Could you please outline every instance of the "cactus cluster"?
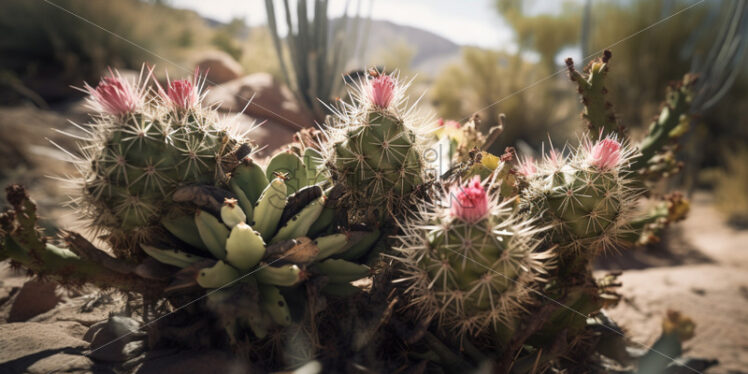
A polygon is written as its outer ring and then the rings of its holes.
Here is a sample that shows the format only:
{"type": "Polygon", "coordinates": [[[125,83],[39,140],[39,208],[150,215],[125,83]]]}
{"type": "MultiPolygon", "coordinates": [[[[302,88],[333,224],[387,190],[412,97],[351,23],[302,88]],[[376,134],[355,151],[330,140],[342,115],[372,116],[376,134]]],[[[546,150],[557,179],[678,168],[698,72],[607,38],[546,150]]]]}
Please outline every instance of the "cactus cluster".
{"type": "MultiPolygon", "coordinates": [[[[77,204],[96,234],[103,234],[113,249],[114,257],[73,232],[63,231],[60,244],[43,235],[37,225],[36,208],[19,185],[7,190],[11,208],[0,214],[0,258],[67,285],[93,284],[143,295],[148,306],[164,299],[190,318],[158,318],[157,322],[181,328],[183,320],[219,320],[219,337],[269,371],[302,363],[273,357],[277,347],[307,344],[329,370],[391,372],[416,363],[436,372],[464,372],[489,362],[495,372],[576,372],[593,357],[611,357],[604,347],[622,343],[617,327],[605,317],[602,307],[618,301],[616,274],[596,278],[591,267],[596,256],[604,250],[654,236],[669,223],[682,219],[689,204],[677,193],[644,217],[635,216],[636,203],[669,143],[677,138],[688,98],[688,84],[673,88],[670,102],[641,145],[632,145],[604,98],[604,80],[610,58],[608,52],[580,74],[569,61],[571,75],[582,96],[590,132],[577,148],[551,152],[538,161],[518,157],[511,147],[500,157],[485,151],[501,129],[484,136],[473,122],[461,127],[450,121],[430,135],[427,121],[406,106],[405,87],[396,76],[372,71],[353,91],[350,102],[342,101],[320,135],[314,131],[301,132],[295,143],[260,165],[250,154],[249,142],[222,125],[214,109],[201,107],[200,79],[180,80],[149,90],[150,70],[133,83],[113,72],[96,87],[86,86],[92,105],[100,111],[80,147],[77,204]],[[432,176],[433,160],[423,156],[432,139],[448,146],[448,167],[432,176]]],[[[667,338],[677,355],[688,331],[675,339],[690,324],[675,319],[667,338]]],[[[650,355],[641,360],[640,367],[664,367],[661,358],[650,355]]]]}
{"type": "Polygon", "coordinates": [[[464,337],[513,328],[516,316],[532,301],[533,284],[540,282],[552,264],[552,253],[536,251],[540,242],[537,238],[542,229],[535,226],[533,221],[518,216],[507,202],[499,203],[498,194],[487,193],[481,180],[476,176],[466,184],[442,191],[433,203],[420,205],[417,213],[401,225],[403,233],[398,238],[402,244],[396,248],[399,255],[394,257],[402,270],[403,276],[398,282],[407,282],[406,294],[410,295],[410,303],[427,320],[435,318],[440,328],[464,337]]]}
{"type": "Polygon", "coordinates": [[[359,83],[352,95],[353,103],[342,103],[331,123],[326,129],[328,157],[327,163],[331,170],[333,180],[346,187],[354,215],[381,217],[391,213],[397,213],[411,204],[410,198],[415,189],[427,179],[423,153],[427,147],[426,126],[419,116],[414,115],[413,108],[406,108],[404,94],[407,84],[401,84],[394,75],[374,74],[370,79],[359,83]]]}
{"type": "Polygon", "coordinates": [[[80,128],[85,137],[81,142],[75,164],[81,175],[69,179],[74,188],[75,203],[81,216],[90,221],[90,227],[96,232],[105,235],[117,253],[132,255],[138,252],[138,243],[152,240],[159,231],[158,220],[173,208],[171,202],[174,191],[181,186],[192,184],[219,184],[225,180],[227,175],[250,150],[248,143],[223,125],[215,112],[200,107],[202,82],[197,78],[169,82],[167,88],[148,89],[151,71],[143,69],[136,83],[113,71],[95,87],[85,85],[91,107],[99,111],[90,126],[80,128]]]}

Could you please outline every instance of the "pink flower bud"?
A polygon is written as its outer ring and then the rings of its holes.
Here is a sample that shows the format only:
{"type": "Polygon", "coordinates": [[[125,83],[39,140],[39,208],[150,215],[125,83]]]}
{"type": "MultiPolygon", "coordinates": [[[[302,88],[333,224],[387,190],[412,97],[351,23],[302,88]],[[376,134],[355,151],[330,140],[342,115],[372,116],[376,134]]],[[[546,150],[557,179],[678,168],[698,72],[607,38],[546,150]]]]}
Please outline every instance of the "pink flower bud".
{"type": "Polygon", "coordinates": [[[198,102],[199,96],[196,88],[190,80],[178,80],[170,83],[168,87],[168,91],[166,95],[176,109],[186,109],[190,108],[198,102]]]}
{"type": "Polygon", "coordinates": [[[605,171],[617,167],[621,159],[621,144],[615,140],[610,138],[606,138],[598,142],[591,149],[588,158],[588,162],[593,166],[605,171]]]}
{"type": "Polygon", "coordinates": [[[530,177],[534,176],[537,172],[537,168],[533,157],[528,157],[521,161],[520,160],[517,170],[518,173],[526,177],[530,177]]]}
{"type": "Polygon", "coordinates": [[[109,77],[104,77],[95,89],[87,85],[85,89],[89,93],[94,104],[100,110],[113,115],[118,115],[134,111],[141,101],[140,93],[127,81],[117,74],[112,73],[109,77]]]}
{"type": "Polygon", "coordinates": [[[444,127],[449,128],[460,129],[461,127],[461,126],[460,122],[452,120],[449,120],[444,123],[443,124],[444,127]]]}
{"type": "Polygon", "coordinates": [[[382,108],[387,108],[390,104],[394,96],[395,82],[390,76],[384,74],[370,80],[368,90],[368,99],[376,106],[382,108]]]}
{"type": "Polygon", "coordinates": [[[476,176],[466,185],[461,187],[452,188],[449,195],[455,198],[451,203],[450,211],[451,215],[469,223],[475,223],[484,217],[488,211],[488,201],[486,193],[481,183],[480,177],[476,176]]]}

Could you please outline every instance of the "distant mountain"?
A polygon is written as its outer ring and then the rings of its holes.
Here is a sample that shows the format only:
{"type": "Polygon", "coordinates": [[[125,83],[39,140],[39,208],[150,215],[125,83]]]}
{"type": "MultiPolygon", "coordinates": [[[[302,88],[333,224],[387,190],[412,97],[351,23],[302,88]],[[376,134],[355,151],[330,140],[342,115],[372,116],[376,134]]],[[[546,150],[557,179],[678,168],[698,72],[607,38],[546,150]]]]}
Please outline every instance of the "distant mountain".
{"type": "MultiPolygon", "coordinates": [[[[447,64],[459,59],[461,46],[443,37],[429,31],[410,26],[406,26],[383,20],[371,20],[366,43],[366,55],[368,61],[375,54],[381,52],[385,49],[403,42],[415,50],[411,64],[411,68],[422,73],[431,74],[436,74],[447,64]]],[[[362,30],[366,28],[365,19],[361,24],[362,30]]]]}
{"type": "MultiPolygon", "coordinates": [[[[457,61],[460,57],[461,46],[447,39],[432,32],[415,27],[397,24],[389,21],[372,19],[369,27],[365,45],[367,62],[371,60],[372,56],[398,44],[403,43],[412,48],[414,53],[410,68],[420,73],[431,75],[437,74],[447,64],[457,61]]],[[[203,16],[203,19],[209,27],[215,28],[227,26],[223,22],[203,16]]],[[[366,20],[362,20],[360,25],[362,32],[366,27],[366,20]]],[[[333,19],[331,23],[331,30],[333,30],[338,19],[333,19]]],[[[262,29],[267,26],[255,26],[262,29]]],[[[349,23],[349,33],[352,25],[349,23]]],[[[362,34],[360,38],[366,36],[362,34]]]]}

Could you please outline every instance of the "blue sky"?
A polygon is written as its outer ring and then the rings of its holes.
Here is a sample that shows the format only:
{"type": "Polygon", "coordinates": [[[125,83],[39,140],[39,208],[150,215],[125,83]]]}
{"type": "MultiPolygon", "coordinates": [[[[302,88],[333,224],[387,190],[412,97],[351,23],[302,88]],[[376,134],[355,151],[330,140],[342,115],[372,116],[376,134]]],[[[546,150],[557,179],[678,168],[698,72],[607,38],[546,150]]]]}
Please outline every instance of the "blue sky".
{"type": "MultiPolygon", "coordinates": [[[[360,0],[363,10],[371,9],[372,18],[387,20],[400,24],[421,28],[435,33],[460,44],[481,46],[487,48],[512,50],[513,46],[511,30],[500,17],[493,6],[493,0],[360,0]]],[[[196,10],[205,16],[222,21],[227,21],[235,17],[243,18],[252,26],[266,23],[264,0],[171,0],[171,4],[176,7],[196,10]]],[[[342,14],[346,0],[330,0],[329,10],[332,17],[342,14]]],[[[547,0],[539,2],[542,8],[555,8],[554,4],[558,4],[557,0],[547,0]]],[[[357,4],[352,0],[351,5],[357,4]]],[[[277,0],[278,6],[282,6],[277,0]]]]}

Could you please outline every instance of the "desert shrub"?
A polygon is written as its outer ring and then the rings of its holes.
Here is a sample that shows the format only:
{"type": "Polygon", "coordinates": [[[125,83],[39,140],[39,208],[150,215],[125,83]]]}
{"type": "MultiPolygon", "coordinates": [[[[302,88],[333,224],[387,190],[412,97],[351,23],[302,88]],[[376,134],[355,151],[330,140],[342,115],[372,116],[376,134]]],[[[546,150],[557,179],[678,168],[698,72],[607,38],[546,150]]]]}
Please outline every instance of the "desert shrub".
{"type": "Polygon", "coordinates": [[[569,128],[576,118],[577,100],[566,92],[560,92],[553,87],[559,83],[567,84],[566,78],[560,75],[545,84],[551,85],[552,89],[540,90],[525,89],[535,82],[546,77],[538,66],[519,57],[501,52],[471,47],[467,47],[463,49],[461,62],[446,67],[438,76],[431,91],[431,101],[441,117],[464,121],[473,114],[478,113],[483,121],[484,130],[498,123],[499,112],[507,116],[507,125],[499,140],[494,146],[495,151],[502,151],[504,146],[515,145],[517,140],[522,140],[538,147],[544,137],[537,134],[548,132],[562,140],[570,133],[569,128]]]}
{"type": "Polygon", "coordinates": [[[282,80],[282,74],[272,42],[271,34],[265,26],[252,28],[249,32],[247,37],[242,46],[244,52],[239,61],[247,73],[264,72],[270,73],[280,80],[282,80]]]}
{"type": "Polygon", "coordinates": [[[210,30],[196,13],[133,0],[112,1],[60,0],[53,4],[38,1],[6,0],[0,4],[0,32],[4,36],[0,41],[0,70],[7,70],[19,77],[25,84],[48,100],[62,99],[70,95],[69,85],[79,85],[85,80],[94,81],[107,66],[138,69],[144,61],[164,64],[148,51],[170,60],[177,59],[181,48],[205,45],[204,35],[210,35],[210,30]]]}

